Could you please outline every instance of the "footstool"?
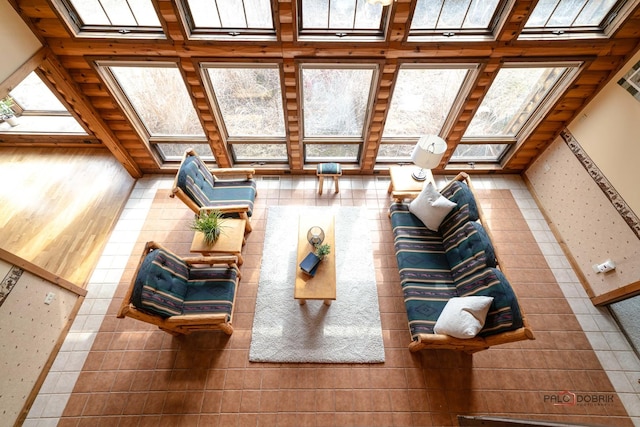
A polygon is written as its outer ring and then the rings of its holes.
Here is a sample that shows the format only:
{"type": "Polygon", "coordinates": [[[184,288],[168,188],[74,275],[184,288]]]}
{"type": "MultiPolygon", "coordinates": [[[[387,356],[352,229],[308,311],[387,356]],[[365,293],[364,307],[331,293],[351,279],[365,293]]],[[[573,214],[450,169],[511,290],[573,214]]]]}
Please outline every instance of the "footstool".
{"type": "Polygon", "coordinates": [[[333,177],[335,188],[335,192],[338,193],[339,189],[338,178],[342,175],[341,166],[339,163],[335,163],[321,163],[317,165],[317,175],[319,179],[319,194],[322,194],[323,190],[323,185],[324,177],[333,177]]]}

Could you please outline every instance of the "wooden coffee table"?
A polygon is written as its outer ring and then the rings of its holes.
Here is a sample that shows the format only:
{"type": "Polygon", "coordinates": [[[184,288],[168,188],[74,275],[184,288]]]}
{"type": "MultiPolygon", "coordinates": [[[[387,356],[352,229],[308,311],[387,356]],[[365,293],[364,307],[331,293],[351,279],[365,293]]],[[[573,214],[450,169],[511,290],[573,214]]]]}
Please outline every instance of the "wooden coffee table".
{"type": "Polygon", "coordinates": [[[392,166],[389,168],[390,178],[390,183],[388,191],[394,199],[399,200],[407,198],[415,198],[421,191],[425,183],[432,182],[435,186],[435,182],[431,170],[427,169],[422,170],[426,173],[426,180],[422,181],[417,181],[412,177],[412,173],[416,170],[417,166],[392,166]]]}
{"type": "Polygon", "coordinates": [[[294,298],[298,300],[301,305],[305,304],[307,300],[324,300],[324,304],[331,305],[331,302],[336,299],[336,272],[335,251],[334,216],[322,214],[305,214],[299,216],[298,233],[298,243],[295,286],[294,291],[294,298]],[[300,262],[315,248],[307,241],[307,232],[313,226],[319,226],[324,230],[325,236],[323,243],[331,245],[331,251],[319,264],[316,271],[315,276],[311,276],[302,271],[299,267],[300,262]]]}
{"type": "Polygon", "coordinates": [[[237,256],[239,265],[243,265],[243,258],[241,254],[242,247],[245,243],[244,235],[245,231],[246,219],[225,218],[223,224],[222,232],[216,242],[211,245],[207,245],[204,241],[204,236],[202,232],[195,232],[190,251],[200,253],[206,256],[214,254],[231,254],[237,256]]]}

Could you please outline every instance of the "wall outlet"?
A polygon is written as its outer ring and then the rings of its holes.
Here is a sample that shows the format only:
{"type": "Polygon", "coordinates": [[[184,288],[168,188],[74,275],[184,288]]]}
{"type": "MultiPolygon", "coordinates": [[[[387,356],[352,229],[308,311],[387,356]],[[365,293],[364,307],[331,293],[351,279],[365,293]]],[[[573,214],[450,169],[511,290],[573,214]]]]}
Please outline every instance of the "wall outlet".
{"type": "Polygon", "coordinates": [[[616,268],[615,264],[612,260],[608,259],[604,263],[600,264],[594,264],[592,267],[595,273],[605,273],[613,270],[616,268]]]}
{"type": "Polygon", "coordinates": [[[45,296],[44,303],[48,305],[53,301],[55,297],[55,293],[51,292],[50,292],[45,296]]]}

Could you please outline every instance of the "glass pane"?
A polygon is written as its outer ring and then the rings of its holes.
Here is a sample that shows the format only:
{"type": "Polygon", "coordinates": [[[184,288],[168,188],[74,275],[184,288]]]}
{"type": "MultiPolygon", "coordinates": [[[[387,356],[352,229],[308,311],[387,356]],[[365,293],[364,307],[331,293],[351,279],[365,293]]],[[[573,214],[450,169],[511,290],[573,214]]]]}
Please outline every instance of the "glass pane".
{"type": "Polygon", "coordinates": [[[242,0],[225,0],[216,2],[220,16],[222,27],[227,28],[246,28],[246,21],[244,17],[244,10],[242,0]]]}
{"type": "Polygon", "coordinates": [[[176,67],[170,67],[110,66],[109,68],[117,80],[125,95],[135,110],[151,136],[205,136],[181,75],[176,67]]]}
{"type": "Polygon", "coordinates": [[[303,68],[302,72],[303,88],[304,136],[309,137],[341,136],[358,137],[363,137],[364,125],[374,72],[372,69],[325,69],[303,68]]]}
{"type": "Polygon", "coordinates": [[[418,136],[426,134],[439,134],[468,72],[466,69],[415,69],[401,68],[396,82],[382,138],[405,136],[418,136]]]}
{"type": "Polygon", "coordinates": [[[83,24],[94,25],[103,25],[107,26],[111,24],[107,16],[101,6],[99,0],[84,0],[82,1],[78,0],[72,1],[72,4],[79,16],[83,24]]]}
{"type": "Polygon", "coordinates": [[[165,143],[156,143],[153,145],[157,148],[164,160],[175,160],[180,161],[184,155],[186,148],[193,148],[202,159],[207,162],[208,166],[211,167],[210,161],[214,161],[214,157],[210,147],[208,144],[187,144],[165,143]]]}
{"type": "Polygon", "coordinates": [[[25,133],[60,134],[70,133],[73,134],[87,134],[73,116],[55,116],[33,115],[23,115],[17,118],[18,126],[11,127],[6,121],[0,124],[0,132],[14,133],[18,134],[25,133]]]}
{"type": "Polygon", "coordinates": [[[413,150],[416,144],[381,144],[378,153],[376,160],[379,161],[388,161],[409,160],[413,150]]]}
{"type": "Polygon", "coordinates": [[[287,161],[287,148],[285,144],[237,144],[232,144],[232,149],[235,155],[235,159],[238,161],[262,160],[269,161],[287,161]]]}
{"type": "Polygon", "coordinates": [[[418,0],[416,4],[414,15],[411,24],[411,30],[446,30],[471,29],[488,30],[492,22],[492,19],[501,1],[499,0],[418,0]]]}
{"type": "Polygon", "coordinates": [[[579,15],[573,26],[600,26],[605,18],[616,3],[616,0],[590,0],[587,5],[579,15]]]}
{"type": "Polygon", "coordinates": [[[547,68],[503,68],[498,74],[478,109],[467,130],[464,137],[515,137],[546,96],[554,86],[559,77],[567,70],[563,67],[547,68]]]}
{"type": "Polygon", "coordinates": [[[349,161],[354,162],[358,160],[358,153],[360,145],[358,144],[308,144],[305,146],[306,154],[306,161],[349,161]]]}
{"type": "Polygon", "coordinates": [[[207,67],[213,90],[229,137],[263,136],[280,137],[285,137],[284,119],[279,70],[275,68],[265,68],[223,67],[217,68],[207,67]]]}
{"type": "Polygon", "coordinates": [[[73,7],[78,13],[83,25],[122,26],[147,26],[160,27],[160,23],[154,8],[150,0],[70,0],[73,7]]]}
{"type": "Polygon", "coordinates": [[[188,5],[196,28],[200,28],[204,27],[209,28],[220,28],[221,24],[214,1],[210,0],[188,0],[188,5]]]}
{"type": "Polygon", "coordinates": [[[302,25],[304,29],[317,28],[329,28],[329,0],[302,0],[302,25]]]}
{"type": "Polygon", "coordinates": [[[572,27],[599,27],[616,3],[616,0],[540,0],[537,4],[530,17],[526,23],[524,28],[549,28],[572,27]]]}
{"type": "Polygon", "coordinates": [[[467,16],[463,24],[463,28],[489,28],[493,17],[500,2],[500,0],[473,0],[467,14],[467,16]]]}
{"type": "Polygon", "coordinates": [[[302,0],[302,30],[316,29],[347,30],[379,30],[381,27],[381,22],[383,14],[383,6],[370,4],[365,0],[335,0],[331,1],[325,0],[302,0]]]}
{"type": "Polygon", "coordinates": [[[31,72],[27,77],[10,92],[10,94],[23,110],[28,111],[30,110],[60,112],[69,113],[65,107],[43,82],[35,72],[31,72]]]}
{"type": "Polygon", "coordinates": [[[457,161],[463,161],[467,160],[472,161],[498,161],[509,145],[507,144],[459,144],[454,152],[450,161],[452,162],[457,161]]]}
{"type": "Polygon", "coordinates": [[[271,4],[269,0],[245,0],[245,8],[247,16],[247,24],[249,28],[257,28],[274,29],[271,8],[271,4]]]}

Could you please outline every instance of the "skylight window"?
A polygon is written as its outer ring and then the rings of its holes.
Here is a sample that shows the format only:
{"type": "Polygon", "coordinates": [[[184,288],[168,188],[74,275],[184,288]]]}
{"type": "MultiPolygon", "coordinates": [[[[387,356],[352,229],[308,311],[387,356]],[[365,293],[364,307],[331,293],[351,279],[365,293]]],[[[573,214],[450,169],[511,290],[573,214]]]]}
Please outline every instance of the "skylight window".
{"type": "Polygon", "coordinates": [[[361,40],[379,40],[384,38],[385,31],[387,24],[389,8],[378,4],[371,4],[364,0],[341,0],[337,1],[319,0],[298,0],[299,20],[300,25],[299,32],[300,36],[319,37],[331,37],[336,40],[344,39],[348,40],[358,36],[361,40]]]}
{"type": "Polygon", "coordinates": [[[586,36],[607,35],[613,31],[616,23],[620,21],[621,16],[625,15],[638,1],[620,0],[540,0],[532,12],[524,27],[521,38],[576,36],[586,36]]]}
{"type": "Polygon", "coordinates": [[[13,108],[14,112],[19,115],[16,126],[11,126],[6,122],[0,124],[0,132],[6,132],[16,134],[34,133],[51,134],[70,134],[87,135],[86,131],[70,113],[67,109],[35,72],[32,72],[9,93],[15,104],[13,108]]]}
{"type": "Polygon", "coordinates": [[[184,0],[180,3],[183,8],[187,24],[192,36],[201,38],[212,37],[229,37],[233,38],[264,37],[275,38],[275,30],[272,9],[270,0],[184,0]]]}
{"type": "Polygon", "coordinates": [[[61,12],[67,16],[76,33],[80,35],[89,35],[94,34],[98,36],[107,34],[124,36],[131,35],[149,35],[158,36],[162,35],[162,27],[155,9],[151,0],[58,0],[61,12]]]}
{"type": "Polygon", "coordinates": [[[441,36],[451,38],[462,36],[492,36],[500,22],[501,14],[508,2],[504,0],[441,0],[437,1],[427,0],[417,0],[413,18],[411,22],[409,41],[417,41],[422,37],[441,36]]]}

